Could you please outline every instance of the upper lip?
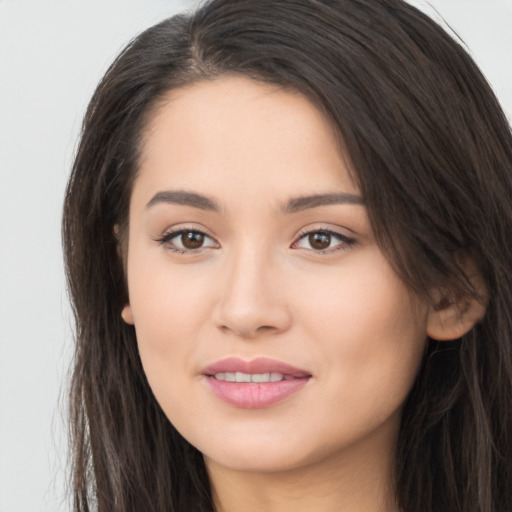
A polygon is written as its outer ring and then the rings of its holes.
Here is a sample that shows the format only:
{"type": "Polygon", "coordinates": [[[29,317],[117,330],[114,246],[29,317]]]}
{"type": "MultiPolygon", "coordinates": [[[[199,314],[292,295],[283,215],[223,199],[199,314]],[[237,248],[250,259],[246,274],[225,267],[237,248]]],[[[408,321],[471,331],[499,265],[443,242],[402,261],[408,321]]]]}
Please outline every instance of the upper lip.
{"type": "Polygon", "coordinates": [[[235,357],[230,357],[218,361],[207,367],[203,372],[204,375],[212,376],[218,373],[233,373],[238,372],[251,374],[278,373],[288,376],[299,378],[310,377],[312,373],[275,359],[267,358],[258,358],[248,361],[235,357]]]}

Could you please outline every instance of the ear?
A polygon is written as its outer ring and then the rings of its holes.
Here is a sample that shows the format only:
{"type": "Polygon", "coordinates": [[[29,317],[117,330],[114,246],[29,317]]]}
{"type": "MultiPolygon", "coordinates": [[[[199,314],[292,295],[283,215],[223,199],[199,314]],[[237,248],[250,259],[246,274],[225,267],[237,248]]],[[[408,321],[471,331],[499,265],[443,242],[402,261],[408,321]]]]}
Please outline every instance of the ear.
{"type": "Polygon", "coordinates": [[[466,268],[470,267],[470,272],[465,273],[468,279],[478,294],[479,298],[465,296],[458,299],[451,299],[446,295],[437,293],[438,299],[435,305],[431,307],[427,324],[427,335],[431,338],[441,341],[448,340],[454,340],[461,337],[470,331],[476,324],[482,320],[486,313],[488,298],[487,289],[480,275],[476,270],[473,265],[467,265],[466,268]]]}
{"type": "Polygon", "coordinates": [[[133,314],[131,308],[131,307],[128,303],[127,306],[126,304],[122,310],[121,315],[121,316],[125,323],[132,325],[134,325],[133,314]]]}
{"type": "MultiPolygon", "coordinates": [[[[125,242],[125,237],[123,237],[121,232],[121,228],[119,224],[115,224],[113,228],[113,232],[115,237],[117,241],[117,254],[120,259],[122,263],[125,277],[125,287],[126,285],[126,251],[124,246],[125,242]]],[[[133,315],[130,304],[126,304],[123,308],[121,312],[121,316],[125,323],[130,325],[134,325],[133,315]]]]}

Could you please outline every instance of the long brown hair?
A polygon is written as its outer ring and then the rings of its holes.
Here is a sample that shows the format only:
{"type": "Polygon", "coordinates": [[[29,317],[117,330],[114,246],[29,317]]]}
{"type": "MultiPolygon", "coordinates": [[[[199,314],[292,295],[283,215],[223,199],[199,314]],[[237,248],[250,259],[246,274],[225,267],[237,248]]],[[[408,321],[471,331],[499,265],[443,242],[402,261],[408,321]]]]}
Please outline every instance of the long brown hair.
{"type": "Polygon", "coordinates": [[[420,372],[404,408],[396,462],[396,494],[399,505],[405,512],[503,512],[512,510],[512,205],[512,138],[509,125],[489,86],[465,50],[425,15],[399,0],[212,0],[190,15],[177,15],[147,30],[130,43],[107,71],[89,105],[65,199],[63,234],[67,274],[76,321],[76,355],[70,393],[73,467],[72,484],[75,511],[126,512],[213,511],[209,481],[201,454],[181,437],[160,409],[148,385],[139,359],[134,329],[119,318],[127,297],[115,226],[126,226],[132,184],[137,172],[141,135],[148,120],[168,90],[228,73],[236,73],[303,93],[330,118],[361,190],[378,242],[399,276],[417,293],[428,298],[430,289],[444,289],[447,297],[480,297],[465,274],[463,261],[469,259],[482,277],[489,293],[487,315],[466,336],[448,343],[430,340],[420,372]]]}

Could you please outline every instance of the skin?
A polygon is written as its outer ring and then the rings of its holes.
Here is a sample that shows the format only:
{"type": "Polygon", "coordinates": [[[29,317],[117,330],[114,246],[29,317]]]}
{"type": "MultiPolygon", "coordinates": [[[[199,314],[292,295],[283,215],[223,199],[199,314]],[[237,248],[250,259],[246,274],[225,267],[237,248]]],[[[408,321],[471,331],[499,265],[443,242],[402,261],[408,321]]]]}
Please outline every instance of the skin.
{"type": "Polygon", "coordinates": [[[439,314],[410,292],[392,270],[375,241],[364,204],[348,203],[308,207],[296,212],[285,211],[290,199],[314,194],[337,193],[361,196],[356,184],[352,181],[329,123],[309,101],[299,94],[238,77],[228,76],[172,91],[149,124],[145,137],[140,169],[132,192],[126,261],[129,298],[122,317],[135,326],[142,362],[153,392],[171,423],[204,454],[218,510],[230,511],[396,511],[393,498],[393,461],[401,409],[420,364],[429,327],[439,322],[439,314]],[[206,384],[202,369],[230,355],[247,360],[267,356],[307,370],[312,376],[300,391],[269,407],[257,409],[237,408],[218,399],[206,384]],[[153,198],[161,191],[185,191],[203,195],[218,204],[218,211],[153,198]],[[200,231],[206,235],[200,248],[177,252],[184,239],[168,234],[179,229],[200,231]],[[328,250],[318,250],[304,232],[332,230],[328,250]]]}

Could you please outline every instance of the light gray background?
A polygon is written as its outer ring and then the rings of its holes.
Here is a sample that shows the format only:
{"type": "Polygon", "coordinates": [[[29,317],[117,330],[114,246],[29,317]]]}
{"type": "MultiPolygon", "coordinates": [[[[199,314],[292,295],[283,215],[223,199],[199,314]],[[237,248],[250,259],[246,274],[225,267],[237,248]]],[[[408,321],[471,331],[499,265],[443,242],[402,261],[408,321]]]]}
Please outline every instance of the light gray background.
{"type": "MultiPolygon", "coordinates": [[[[0,0],[0,473],[0,512],[61,512],[70,510],[65,498],[66,440],[64,427],[65,407],[59,393],[66,380],[67,367],[72,351],[71,317],[65,292],[60,245],[60,218],[63,193],[83,112],[97,82],[109,63],[127,41],[140,30],[180,10],[193,6],[196,0],[0,0]]],[[[512,0],[437,0],[429,2],[413,1],[439,20],[439,13],[465,42],[488,78],[512,120],[512,0]]]]}

